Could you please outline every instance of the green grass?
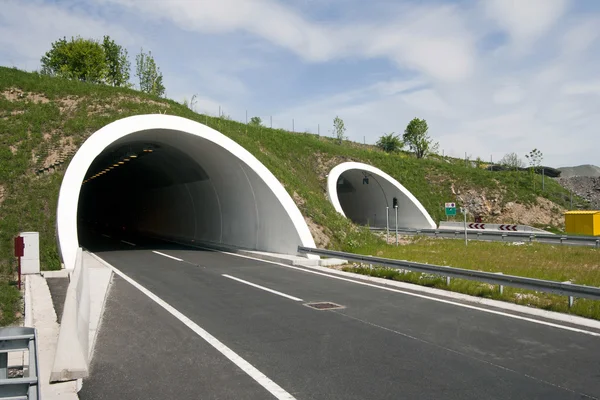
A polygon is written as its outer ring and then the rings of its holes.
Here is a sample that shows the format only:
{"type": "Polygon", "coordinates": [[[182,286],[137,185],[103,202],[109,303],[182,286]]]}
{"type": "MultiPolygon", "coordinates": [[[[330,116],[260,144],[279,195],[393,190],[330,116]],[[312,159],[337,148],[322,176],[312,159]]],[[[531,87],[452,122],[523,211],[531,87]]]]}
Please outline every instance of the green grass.
{"type": "MultiPolygon", "coordinates": [[[[600,250],[592,248],[564,246],[535,243],[519,245],[504,243],[470,241],[466,247],[462,240],[429,238],[418,236],[408,239],[408,244],[398,246],[392,245],[364,246],[356,249],[357,253],[387,258],[491,272],[501,272],[505,274],[557,281],[569,281],[575,284],[600,286],[600,250]]],[[[576,299],[574,306],[569,310],[567,297],[506,287],[502,296],[497,288],[488,284],[468,280],[452,279],[450,285],[446,285],[446,279],[438,276],[411,272],[403,273],[393,269],[379,267],[373,269],[359,266],[355,267],[350,266],[343,269],[347,271],[445,289],[476,296],[485,297],[538,307],[550,310],[570,313],[590,318],[600,319],[600,301],[576,299]]]]}
{"type": "Polygon", "coordinates": [[[546,179],[546,192],[532,191],[532,177],[525,172],[491,172],[478,168],[466,166],[463,160],[437,156],[422,161],[407,153],[387,154],[372,146],[346,141],[341,145],[331,138],[252,126],[225,119],[198,114],[174,101],[157,98],[133,90],[71,81],[0,67],[0,92],[22,92],[24,96],[10,101],[0,94],[0,185],[4,190],[4,200],[0,207],[0,267],[9,271],[4,280],[13,278],[12,238],[19,232],[27,230],[40,231],[41,263],[42,269],[58,269],[60,265],[56,247],[55,224],[57,197],[61,181],[72,154],[48,173],[38,173],[48,155],[69,141],[77,147],[90,135],[110,122],[132,115],[163,112],[191,119],[215,128],[241,145],[260,160],[282,183],[288,192],[295,198],[303,215],[323,227],[329,241],[328,248],[351,251],[368,246],[381,246],[381,241],[366,229],[358,227],[338,215],[325,196],[326,176],[332,167],[343,161],[356,161],[374,165],[396,178],[416,196],[436,221],[443,218],[443,202],[456,200],[450,186],[462,191],[471,190],[503,193],[502,202],[535,203],[537,196],[550,197],[560,206],[568,207],[569,193],[551,179],[546,179]]]}

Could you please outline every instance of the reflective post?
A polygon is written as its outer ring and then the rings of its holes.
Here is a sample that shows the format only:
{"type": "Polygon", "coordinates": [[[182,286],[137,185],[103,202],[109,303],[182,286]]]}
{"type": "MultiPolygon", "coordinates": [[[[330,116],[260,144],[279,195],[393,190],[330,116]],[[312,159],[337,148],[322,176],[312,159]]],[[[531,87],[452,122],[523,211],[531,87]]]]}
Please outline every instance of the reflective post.
{"type": "Polygon", "coordinates": [[[398,247],[398,206],[396,206],[395,209],[395,213],[396,231],[396,244],[398,247]]]}
{"type": "Polygon", "coordinates": [[[467,231],[466,214],[467,216],[466,208],[462,208],[461,211],[463,212],[464,218],[464,226],[465,242],[466,247],[468,244],[468,236],[467,231]]]}
{"type": "Polygon", "coordinates": [[[390,243],[389,242],[389,206],[386,206],[386,244],[390,243]]]}

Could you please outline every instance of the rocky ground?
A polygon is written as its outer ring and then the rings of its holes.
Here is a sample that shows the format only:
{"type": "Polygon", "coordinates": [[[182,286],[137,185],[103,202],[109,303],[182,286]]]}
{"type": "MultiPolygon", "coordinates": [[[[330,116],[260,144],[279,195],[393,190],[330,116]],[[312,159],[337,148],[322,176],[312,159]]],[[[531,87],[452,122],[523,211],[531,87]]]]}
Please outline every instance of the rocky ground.
{"type": "Polygon", "coordinates": [[[588,201],[593,209],[600,210],[600,177],[580,176],[573,176],[575,177],[563,178],[555,178],[562,186],[588,201]]]}

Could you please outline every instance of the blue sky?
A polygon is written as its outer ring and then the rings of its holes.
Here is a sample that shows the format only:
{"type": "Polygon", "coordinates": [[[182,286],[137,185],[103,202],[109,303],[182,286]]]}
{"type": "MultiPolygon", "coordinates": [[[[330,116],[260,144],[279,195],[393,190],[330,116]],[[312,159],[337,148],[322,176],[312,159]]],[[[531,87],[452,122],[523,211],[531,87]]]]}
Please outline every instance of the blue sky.
{"type": "Polygon", "coordinates": [[[561,166],[600,163],[600,3],[596,0],[463,0],[459,1],[341,0],[87,0],[2,0],[0,19],[0,64],[28,70],[39,69],[39,59],[55,39],[77,35],[100,39],[106,33],[128,49],[132,63],[140,48],[151,50],[163,74],[168,97],[180,102],[197,94],[196,111],[216,115],[220,107],[237,121],[256,115],[268,122],[271,116],[275,127],[292,129],[292,118],[296,130],[329,135],[336,115],[344,120],[350,139],[374,143],[383,133],[402,133],[410,119],[417,117],[427,119],[430,136],[440,143],[440,151],[453,156],[499,160],[506,153],[515,152],[522,157],[535,147],[544,153],[544,165],[561,166]]]}

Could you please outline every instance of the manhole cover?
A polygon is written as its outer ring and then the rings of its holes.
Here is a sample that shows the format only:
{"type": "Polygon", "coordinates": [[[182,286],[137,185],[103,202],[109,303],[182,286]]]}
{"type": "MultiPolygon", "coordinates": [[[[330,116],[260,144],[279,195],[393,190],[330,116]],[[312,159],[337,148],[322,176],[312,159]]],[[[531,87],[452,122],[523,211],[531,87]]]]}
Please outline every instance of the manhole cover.
{"type": "Polygon", "coordinates": [[[338,304],[333,303],[329,302],[315,302],[311,303],[307,303],[303,305],[319,310],[323,310],[338,309],[344,308],[344,307],[338,304]]]}

